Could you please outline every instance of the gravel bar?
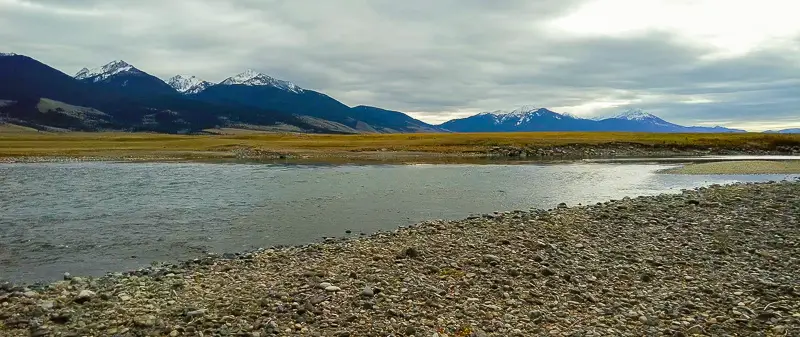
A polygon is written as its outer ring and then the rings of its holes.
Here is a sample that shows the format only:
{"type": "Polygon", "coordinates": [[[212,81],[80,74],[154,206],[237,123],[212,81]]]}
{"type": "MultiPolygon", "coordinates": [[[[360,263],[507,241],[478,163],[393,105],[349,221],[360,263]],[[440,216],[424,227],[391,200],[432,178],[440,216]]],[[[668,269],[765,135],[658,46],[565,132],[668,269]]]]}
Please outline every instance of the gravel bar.
{"type": "Polygon", "coordinates": [[[796,160],[778,161],[752,160],[742,161],[730,161],[690,164],[680,167],[663,170],[661,173],[678,174],[715,174],[719,175],[726,174],[800,174],[800,157],[796,160]]]}
{"type": "Polygon", "coordinates": [[[362,238],[332,239],[311,245],[275,248],[206,258],[91,279],[65,275],[65,280],[42,286],[18,286],[0,283],[0,336],[489,336],[800,336],[800,182],[781,182],[716,186],[651,197],[627,198],[595,205],[488,214],[457,221],[431,221],[362,238]]]}

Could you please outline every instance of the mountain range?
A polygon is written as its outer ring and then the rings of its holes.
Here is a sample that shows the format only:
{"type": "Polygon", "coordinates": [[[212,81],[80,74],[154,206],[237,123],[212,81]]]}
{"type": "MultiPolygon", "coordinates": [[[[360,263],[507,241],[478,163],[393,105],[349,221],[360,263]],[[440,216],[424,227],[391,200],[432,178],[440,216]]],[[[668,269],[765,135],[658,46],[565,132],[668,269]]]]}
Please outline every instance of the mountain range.
{"type": "Polygon", "coordinates": [[[763,132],[766,133],[773,133],[792,134],[800,134],[800,128],[790,128],[792,129],[774,130],[770,130],[763,132]]]}
{"type": "Polygon", "coordinates": [[[524,106],[512,111],[502,111],[486,112],[460,119],[456,119],[443,123],[441,127],[454,132],[520,132],[543,131],[610,131],[633,132],[660,132],[683,133],[714,133],[745,132],[744,130],[732,129],[720,127],[687,127],[668,122],[656,116],[637,109],[628,110],[620,114],[604,118],[592,119],[586,119],[567,114],[558,113],[545,108],[540,108],[529,106],[524,106]]]}
{"type": "Polygon", "coordinates": [[[618,115],[600,119],[585,119],[527,105],[511,111],[493,111],[434,125],[413,118],[401,112],[366,106],[350,107],[323,93],[301,87],[291,82],[277,79],[250,69],[215,83],[189,75],[177,75],[165,81],[121,60],[114,61],[96,69],[83,68],[73,77],[27,56],[0,53],[0,122],[14,123],[41,129],[92,131],[113,130],[176,133],[196,133],[215,128],[229,128],[316,133],[374,133],[556,131],[709,132],[744,132],[736,129],[680,126],[640,110],[630,110],[618,115]]]}

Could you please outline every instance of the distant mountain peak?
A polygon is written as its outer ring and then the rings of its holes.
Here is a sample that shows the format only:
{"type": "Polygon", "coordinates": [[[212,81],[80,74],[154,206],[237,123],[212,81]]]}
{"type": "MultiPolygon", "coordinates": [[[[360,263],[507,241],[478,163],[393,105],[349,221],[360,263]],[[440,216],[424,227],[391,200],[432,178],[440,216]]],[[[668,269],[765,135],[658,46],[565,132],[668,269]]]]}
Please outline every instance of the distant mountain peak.
{"type": "Polygon", "coordinates": [[[75,76],[76,79],[81,80],[85,80],[89,79],[93,82],[103,81],[113,76],[124,73],[142,73],[142,72],[128,63],[122,60],[115,60],[101,67],[92,69],[84,68],[79,71],[75,76]]]}
{"type": "Polygon", "coordinates": [[[641,109],[629,109],[625,111],[610,118],[627,120],[636,121],[659,119],[660,121],[660,118],[652,114],[646,112],[641,109]]]}
{"type": "Polygon", "coordinates": [[[0,52],[0,56],[20,56],[19,54],[13,53],[4,53],[0,52]]]}
{"type": "Polygon", "coordinates": [[[219,84],[224,85],[236,85],[259,86],[269,86],[281,89],[295,93],[300,93],[304,91],[303,89],[291,82],[276,79],[272,77],[248,68],[247,70],[235,76],[226,79],[219,84]]]}
{"type": "Polygon", "coordinates": [[[193,76],[176,75],[168,80],[167,83],[176,90],[181,93],[188,94],[193,94],[198,93],[215,84],[212,83],[193,76]]]}
{"type": "Polygon", "coordinates": [[[570,118],[574,119],[575,117],[568,115],[564,115],[557,113],[545,108],[542,108],[531,105],[524,105],[511,111],[499,110],[482,113],[478,115],[489,115],[493,116],[495,120],[495,124],[502,124],[510,121],[514,121],[516,125],[521,125],[529,122],[533,119],[539,117],[546,117],[553,118],[558,120],[564,118],[570,118]]]}

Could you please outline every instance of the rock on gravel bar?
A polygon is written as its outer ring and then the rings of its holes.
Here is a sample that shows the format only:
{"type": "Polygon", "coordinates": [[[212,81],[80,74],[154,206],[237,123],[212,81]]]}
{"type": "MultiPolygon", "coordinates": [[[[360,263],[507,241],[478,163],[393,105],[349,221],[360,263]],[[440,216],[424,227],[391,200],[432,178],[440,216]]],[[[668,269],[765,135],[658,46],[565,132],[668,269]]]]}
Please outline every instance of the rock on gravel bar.
{"type": "Polygon", "coordinates": [[[498,213],[494,216],[455,221],[430,221],[389,233],[380,233],[364,238],[350,238],[297,247],[265,249],[228,259],[208,258],[100,278],[71,279],[34,289],[5,284],[0,289],[0,336],[488,336],[799,336],[800,328],[800,182],[779,182],[762,184],[739,184],[687,190],[680,194],[632,198],[589,206],[498,213]]]}

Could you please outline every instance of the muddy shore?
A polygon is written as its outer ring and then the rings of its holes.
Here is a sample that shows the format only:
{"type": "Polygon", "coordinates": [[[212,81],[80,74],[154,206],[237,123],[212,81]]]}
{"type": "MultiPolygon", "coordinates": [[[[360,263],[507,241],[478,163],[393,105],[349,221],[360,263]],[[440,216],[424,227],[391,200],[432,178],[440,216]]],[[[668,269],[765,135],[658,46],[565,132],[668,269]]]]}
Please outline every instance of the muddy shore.
{"type": "Polygon", "coordinates": [[[789,336],[800,334],[800,229],[800,181],[763,184],[740,184],[696,189],[676,195],[630,198],[589,206],[497,213],[456,221],[431,221],[395,231],[356,239],[338,239],[304,246],[264,249],[254,252],[213,257],[96,278],[66,276],[64,281],[36,288],[0,283],[0,335],[5,336],[295,336],[597,336],[690,335],[789,336]]]}

